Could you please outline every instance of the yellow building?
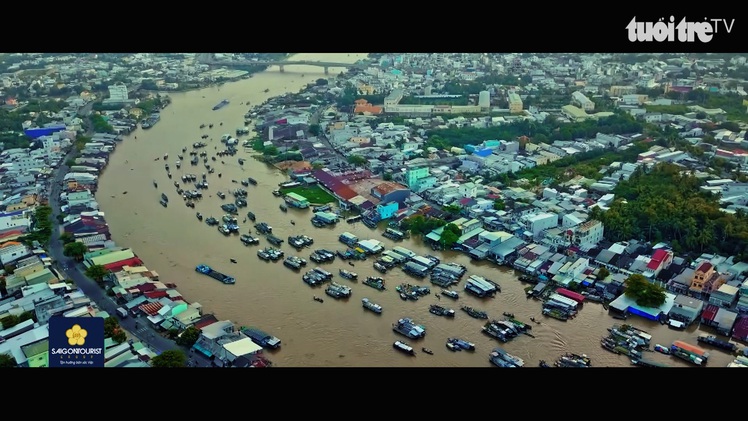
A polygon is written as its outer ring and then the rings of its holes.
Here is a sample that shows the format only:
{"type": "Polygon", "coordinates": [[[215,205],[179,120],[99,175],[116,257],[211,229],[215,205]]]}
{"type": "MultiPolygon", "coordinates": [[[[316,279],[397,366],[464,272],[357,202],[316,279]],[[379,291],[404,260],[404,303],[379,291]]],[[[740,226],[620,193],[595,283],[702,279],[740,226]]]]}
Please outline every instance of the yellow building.
{"type": "Polygon", "coordinates": [[[508,99],[509,109],[510,113],[521,113],[523,110],[523,104],[522,100],[518,94],[514,93],[508,93],[508,99]]]}
{"type": "Polygon", "coordinates": [[[376,89],[372,86],[367,84],[360,84],[357,86],[357,90],[360,95],[373,95],[376,93],[376,89]]]}
{"type": "Polygon", "coordinates": [[[572,105],[566,105],[561,108],[562,113],[568,118],[573,121],[583,121],[589,117],[587,113],[582,109],[572,105]]]}

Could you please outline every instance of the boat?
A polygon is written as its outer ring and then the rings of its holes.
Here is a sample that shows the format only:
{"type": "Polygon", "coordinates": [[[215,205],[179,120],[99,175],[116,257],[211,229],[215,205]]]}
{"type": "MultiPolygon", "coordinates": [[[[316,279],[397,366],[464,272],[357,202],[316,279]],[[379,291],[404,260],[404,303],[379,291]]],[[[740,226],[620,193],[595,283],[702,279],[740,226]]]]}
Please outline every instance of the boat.
{"type": "Polygon", "coordinates": [[[208,217],[205,221],[207,225],[212,226],[218,225],[219,223],[219,222],[216,218],[212,217],[208,217]]]}
{"type": "Polygon", "coordinates": [[[212,109],[214,110],[218,110],[224,107],[229,104],[229,100],[225,99],[224,99],[213,107],[212,109]]]}
{"type": "Polygon", "coordinates": [[[205,128],[207,126],[204,124],[202,124],[198,127],[201,129],[205,128]]]}
{"type": "Polygon", "coordinates": [[[203,220],[203,215],[199,212],[197,212],[196,215],[197,219],[201,221],[203,220]]]}
{"type": "Polygon", "coordinates": [[[153,184],[155,188],[158,188],[158,184],[155,179],[154,181],[153,179],[153,184]]]}
{"type": "Polygon", "coordinates": [[[379,277],[367,277],[362,283],[373,288],[381,291],[386,290],[385,281],[383,278],[379,277]]]}
{"type": "Polygon", "coordinates": [[[252,185],[257,185],[258,183],[254,178],[248,177],[247,180],[248,183],[252,185]]]}
{"type": "Polygon", "coordinates": [[[504,316],[509,318],[513,318],[515,317],[513,313],[507,312],[503,312],[503,314],[504,316]]]}
{"type": "Polygon", "coordinates": [[[254,222],[256,219],[256,217],[254,213],[252,212],[248,212],[247,215],[247,217],[249,220],[254,222]]]}
{"type": "Polygon", "coordinates": [[[706,335],[702,334],[697,337],[697,342],[703,343],[725,350],[732,352],[736,351],[739,347],[737,345],[728,341],[723,340],[719,339],[715,336],[711,335],[706,335]]]}
{"type": "Polygon", "coordinates": [[[267,93],[269,92],[269,88],[267,88],[262,92],[267,93]]]}
{"type": "Polygon", "coordinates": [[[407,301],[408,300],[408,296],[404,293],[399,293],[399,297],[404,301],[407,301]]]}
{"type": "Polygon", "coordinates": [[[346,279],[352,280],[356,280],[358,276],[356,273],[344,269],[340,269],[339,272],[340,276],[346,279]]]}
{"type": "Polygon", "coordinates": [[[440,294],[453,299],[458,299],[459,297],[459,293],[455,291],[451,290],[442,290],[440,294]]]}
{"type": "Polygon", "coordinates": [[[196,266],[196,272],[206,275],[212,278],[220,281],[225,284],[233,284],[236,282],[235,278],[217,271],[213,269],[207,265],[201,264],[196,266]]]}
{"type": "Polygon", "coordinates": [[[478,310],[472,307],[467,306],[463,306],[460,308],[464,311],[470,316],[477,319],[488,319],[488,314],[484,311],[478,310]]]}
{"type": "Polygon", "coordinates": [[[166,208],[167,206],[168,208],[168,202],[162,199],[159,202],[162,206],[166,208]]]}
{"type": "Polygon", "coordinates": [[[448,341],[445,344],[448,350],[455,352],[462,351],[462,348],[455,344],[455,343],[448,341]]]}
{"type": "Polygon", "coordinates": [[[424,348],[426,347],[422,348],[422,352],[423,352],[429,355],[434,355],[433,351],[428,348],[424,348]]]}
{"type": "Polygon", "coordinates": [[[280,204],[279,207],[280,210],[284,212],[287,212],[288,209],[286,205],[284,204],[280,204]]]}
{"type": "Polygon", "coordinates": [[[324,302],[324,299],[320,298],[321,297],[314,296],[313,299],[315,301],[322,303],[324,302]]]}
{"type": "Polygon", "coordinates": [[[454,317],[455,315],[455,310],[444,307],[437,305],[430,305],[429,310],[430,313],[440,316],[449,317],[454,317]]]}
{"type": "Polygon", "coordinates": [[[330,296],[336,299],[346,298],[350,297],[352,292],[351,288],[345,285],[339,284],[335,282],[331,282],[329,286],[325,289],[325,293],[330,296]]]}
{"type": "Polygon", "coordinates": [[[399,341],[395,341],[393,344],[393,347],[398,350],[409,355],[415,355],[415,351],[414,350],[411,346],[403,342],[399,341]]]}
{"type": "Polygon", "coordinates": [[[510,354],[501,348],[495,348],[489,355],[489,361],[495,365],[499,367],[510,368],[520,368],[524,366],[524,360],[511,354],[510,354]]]}
{"type": "Polygon", "coordinates": [[[539,367],[542,368],[550,368],[551,366],[547,364],[545,360],[540,360],[539,363],[539,367]]]}
{"type": "Polygon", "coordinates": [[[227,198],[226,197],[225,193],[224,193],[220,191],[219,190],[216,194],[219,198],[223,199],[227,198]]]}
{"type": "Polygon", "coordinates": [[[412,319],[408,318],[400,318],[397,322],[392,324],[393,331],[400,334],[412,339],[416,339],[424,337],[426,333],[425,328],[421,325],[416,324],[412,319]]]}
{"type": "Polygon", "coordinates": [[[654,347],[654,351],[667,355],[670,355],[670,349],[660,344],[655,344],[654,347]]]}
{"type": "Polygon", "coordinates": [[[259,244],[259,239],[248,234],[243,234],[240,236],[240,240],[243,244],[247,245],[250,245],[259,244]]]}
{"type": "Polygon", "coordinates": [[[264,348],[275,349],[279,348],[281,345],[281,340],[276,337],[256,328],[242,328],[241,332],[248,337],[254,342],[264,348]]]}
{"type": "Polygon", "coordinates": [[[377,314],[381,314],[383,309],[381,305],[372,302],[367,298],[363,298],[362,301],[363,308],[371,311],[377,314]]]}
{"type": "Polygon", "coordinates": [[[467,341],[457,338],[449,338],[448,337],[447,342],[455,345],[464,350],[473,351],[475,350],[475,344],[471,342],[467,341]]]}
{"type": "Polygon", "coordinates": [[[566,353],[559,358],[555,363],[556,367],[573,368],[584,368],[591,367],[591,362],[589,358],[584,354],[580,355],[572,353],[566,353]]]}
{"type": "Polygon", "coordinates": [[[236,264],[237,262],[237,260],[233,258],[230,259],[231,263],[232,263],[236,264]]]}
{"type": "Polygon", "coordinates": [[[272,194],[277,197],[281,196],[282,194],[279,189],[278,191],[277,189],[272,191],[272,194]]]}
{"type": "Polygon", "coordinates": [[[169,200],[165,193],[162,193],[161,196],[161,200],[166,202],[170,201],[169,200]]]}

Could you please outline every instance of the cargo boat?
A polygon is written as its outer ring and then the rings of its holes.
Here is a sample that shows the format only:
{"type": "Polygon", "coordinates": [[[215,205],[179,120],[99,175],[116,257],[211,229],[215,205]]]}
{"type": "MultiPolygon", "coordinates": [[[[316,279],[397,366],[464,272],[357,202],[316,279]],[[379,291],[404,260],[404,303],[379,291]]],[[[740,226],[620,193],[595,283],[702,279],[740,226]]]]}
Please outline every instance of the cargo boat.
{"type": "Polygon", "coordinates": [[[447,342],[452,344],[458,347],[463,350],[471,351],[475,351],[476,347],[474,343],[457,338],[449,338],[448,337],[447,342]]]}
{"type": "Polygon", "coordinates": [[[325,293],[330,296],[336,299],[347,298],[351,296],[352,291],[350,287],[336,283],[337,282],[331,282],[329,286],[326,288],[325,293]]]}
{"type": "Polygon", "coordinates": [[[697,342],[703,343],[725,350],[732,352],[736,351],[738,348],[738,346],[728,341],[722,340],[712,335],[701,335],[697,337],[697,342]]]}
{"type": "Polygon", "coordinates": [[[415,324],[413,320],[409,318],[402,318],[392,325],[393,331],[400,334],[412,339],[417,339],[425,337],[426,332],[424,327],[420,325],[415,324]]]}
{"type": "Polygon", "coordinates": [[[673,355],[684,360],[700,366],[706,365],[709,355],[707,351],[699,347],[687,343],[683,341],[677,340],[672,343],[670,350],[672,355],[673,355]]]}
{"type": "Polygon", "coordinates": [[[488,319],[488,314],[484,311],[478,310],[474,308],[467,306],[462,306],[461,309],[467,313],[470,316],[477,319],[488,319]]]}
{"type": "Polygon", "coordinates": [[[248,337],[255,343],[263,347],[263,348],[276,349],[281,346],[281,340],[276,337],[256,328],[242,328],[241,332],[248,337]]]}
{"type": "Polygon", "coordinates": [[[367,298],[363,298],[362,301],[363,308],[371,311],[377,314],[381,314],[383,309],[381,305],[372,302],[367,298]]]}
{"type": "Polygon", "coordinates": [[[355,273],[344,269],[340,269],[339,272],[340,276],[346,279],[351,280],[356,280],[359,276],[355,273]]]}
{"type": "Polygon", "coordinates": [[[212,109],[214,110],[218,110],[224,107],[229,104],[229,100],[225,99],[224,99],[213,107],[212,109]]]}
{"type": "Polygon", "coordinates": [[[365,285],[369,286],[380,291],[386,290],[385,281],[383,278],[379,277],[367,277],[362,283],[365,285]]]}
{"type": "Polygon", "coordinates": [[[409,355],[415,355],[415,351],[414,350],[411,346],[403,342],[399,341],[395,341],[392,346],[397,350],[409,355]]]}
{"type": "Polygon", "coordinates": [[[430,305],[429,310],[429,312],[438,316],[450,317],[451,318],[455,317],[455,310],[447,308],[437,305],[430,305]]]}
{"type": "Polygon", "coordinates": [[[506,368],[520,368],[524,366],[524,360],[518,357],[512,355],[507,352],[501,348],[495,348],[489,355],[489,361],[495,365],[499,367],[506,368]]]}
{"type": "Polygon", "coordinates": [[[221,273],[211,268],[210,266],[201,264],[201,265],[196,266],[196,272],[203,274],[220,281],[225,284],[235,284],[235,278],[221,273]]]}

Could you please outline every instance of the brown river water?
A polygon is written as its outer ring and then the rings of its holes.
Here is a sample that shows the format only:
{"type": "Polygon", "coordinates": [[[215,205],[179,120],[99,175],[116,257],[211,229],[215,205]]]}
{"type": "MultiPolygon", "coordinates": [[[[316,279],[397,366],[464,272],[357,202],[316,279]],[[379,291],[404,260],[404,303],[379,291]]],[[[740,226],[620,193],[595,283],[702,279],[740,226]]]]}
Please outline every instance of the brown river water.
{"type": "MultiPolygon", "coordinates": [[[[101,178],[97,198],[109,224],[113,239],[118,245],[129,247],[166,282],[174,282],[187,301],[201,303],[205,312],[241,325],[254,325],[279,337],[284,346],[268,356],[277,366],[358,367],[491,367],[487,354],[497,345],[524,359],[527,367],[536,367],[539,360],[553,361],[565,352],[586,353],[596,367],[631,367],[629,359],[602,349],[599,340],[607,334],[607,328],[620,321],[610,318],[600,304],[586,302],[575,319],[564,322],[540,316],[541,303],[525,298],[524,287],[513,271],[487,262],[472,262],[467,256],[454,252],[436,253],[444,261],[454,261],[468,266],[468,274],[482,275],[499,283],[503,291],[493,299],[481,300],[461,292],[459,301],[428,296],[416,301],[402,301],[393,287],[403,282],[432,286],[427,280],[417,281],[396,268],[384,275],[390,290],[380,292],[359,282],[352,283],[337,276],[338,268],[356,271],[360,278],[379,275],[372,267],[372,261],[357,262],[353,268],[339,259],[321,266],[336,274],[337,281],[353,286],[353,296],[345,302],[327,297],[322,289],[312,289],[301,280],[301,276],[281,264],[261,261],[255,251],[270,244],[261,239],[261,245],[245,247],[236,236],[226,237],[196,218],[196,212],[221,219],[221,200],[214,193],[242,187],[230,181],[254,177],[259,185],[247,187],[249,206],[238,215],[243,234],[253,223],[240,221],[247,210],[254,212],[258,219],[273,226],[275,235],[286,240],[287,235],[306,234],[316,240],[313,248],[342,249],[338,235],[348,230],[363,239],[372,238],[382,241],[388,248],[399,244],[421,255],[436,254],[417,239],[394,243],[360,223],[352,225],[343,222],[334,228],[317,229],[310,224],[311,210],[290,209],[286,214],[277,209],[282,200],[270,193],[288,178],[277,170],[250,158],[251,154],[242,150],[234,157],[217,158],[216,172],[207,176],[210,186],[194,209],[183,205],[172,184],[187,172],[201,175],[205,167],[185,165],[178,171],[173,166],[182,148],[200,140],[201,134],[210,134],[205,151],[212,157],[215,145],[221,150],[220,136],[242,126],[248,106],[287,92],[295,92],[324,75],[322,67],[288,66],[282,74],[275,66],[248,79],[184,93],[171,93],[172,104],[162,111],[161,121],[149,130],[137,130],[119,144],[101,178]],[[503,345],[480,332],[484,321],[474,319],[458,309],[463,304],[486,310],[492,318],[501,318],[502,312],[510,312],[524,322],[536,316],[543,324],[533,326],[534,339],[523,335],[503,345]],[[390,325],[401,317],[410,317],[427,328],[427,337],[418,341],[407,340],[393,332],[390,325]],[[225,285],[195,272],[195,266],[201,262],[236,277],[236,285],[225,285]],[[458,337],[476,343],[476,352],[451,352],[444,347],[447,337],[458,337]],[[401,339],[417,348],[429,347],[435,355],[418,352],[414,358],[392,350],[393,341],[401,339]],[[427,312],[430,304],[439,303],[458,310],[455,319],[440,318],[427,312]],[[362,308],[361,299],[366,297],[383,306],[383,314],[377,315],[362,308]],[[168,180],[161,157],[167,152],[174,179],[168,180]],[[167,209],[158,204],[162,192],[172,199],[167,209]],[[211,107],[225,98],[231,104],[214,112],[211,107]],[[216,125],[211,129],[199,129],[201,123],[216,125]],[[313,301],[313,295],[325,297],[324,303],[313,301]],[[237,161],[248,157],[242,168],[237,161]]],[[[680,332],[635,317],[627,321],[653,335],[653,343],[668,345],[678,338],[696,344],[697,326],[680,332]]],[[[294,59],[353,63],[366,54],[298,54],[294,59]]],[[[732,358],[723,351],[711,348],[710,367],[724,367],[732,358]]],[[[644,357],[673,366],[687,366],[683,361],[653,352],[644,357]]],[[[285,254],[298,254],[284,242],[285,254]]],[[[308,259],[311,249],[297,253],[308,259]]],[[[343,69],[330,69],[331,76],[343,69]]]]}

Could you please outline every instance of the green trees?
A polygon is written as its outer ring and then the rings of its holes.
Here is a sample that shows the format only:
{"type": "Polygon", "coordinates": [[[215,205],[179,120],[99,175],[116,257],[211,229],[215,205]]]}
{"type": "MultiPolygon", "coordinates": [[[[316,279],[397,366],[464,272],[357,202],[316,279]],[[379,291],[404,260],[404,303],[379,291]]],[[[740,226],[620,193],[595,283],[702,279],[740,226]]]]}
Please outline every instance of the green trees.
{"type": "Polygon", "coordinates": [[[187,362],[187,357],[184,352],[177,350],[167,350],[158,355],[151,360],[152,367],[157,368],[174,368],[185,367],[187,362]]]}
{"type": "Polygon", "coordinates": [[[70,242],[64,245],[63,252],[64,256],[73,257],[75,260],[79,261],[83,260],[84,254],[88,252],[88,248],[85,244],[75,241],[77,242],[70,242]]]}
{"type": "Polygon", "coordinates": [[[621,241],[633,238],[641,238],[654,243],[665,241],[670,243],[675,252],[697,255],[703,252],[714,252],[735,257],[741,261],[748,260],[748,218],[744,212],[738,211],[734,214],[725,213],[720,208],[717,197],[709,193],[700,191],[701,180],[683,172],[680,166],[663,162],[649,171],[636,170],[629,179],[619,183],[613,192],[617,199],[606,212],[594,207],[590,219],[597,219],[604,223],[606,238],[612,241],[621,241]]]}
{"type": "Polygon", "coordinates": [[[192,347],[197,341],[200,337],[201,331],[193,326],[190,326],[182,332],[176,339],[177,344],[188,348],[192,347]]]}
{"type": "Polygon", "coordinates": [[[16,362],[15,358],[11,355],[7,353],[0,353],[0,368],[11,368],[16,367],[16,362]]]}
{"type": "Polygon", "coordinates": [[[451,248],[459,239],[462,234],[461,229],[454,224],[450,223],[445,225],[439,241],[442,246],[447,249],[451,248]]]}
{"type": "Polygon", "coordinates": [[[650,282],[643,276],[639,274],[634,274],[625,280],[625,295],[636,300],[636,304],[645,307],[658,307],[665,302],[666,297],[664,288],[661,287],[650,282]]]}
{"type": "Polygon", "coordinates": [[[92,265],[85,270],[85,275],[101,284],[106,276],[110,273],[104,266],[100,265],[92,265]]]}
{"type": "Polygon", "coordinates": [[[120,326],[118,321],[116,317],[112,317],[110,316],[104,320],[104,331],[105,337],[111,337],[115,342],[120,343],[124,342],[127,338],[126,332],[120,326]]]}
{"type": "Polygon", "coordinates": [[[52,212],[52,208],[48,206],[38,206],[35,210],[32,217],[32,229],[29,234],[25,235],[20,239],[25,243],[32,243],[33,241],[37,241],[45,246],[49,241],[52,234],[52,225],[53,223],[51,219],[52,212]]]}

